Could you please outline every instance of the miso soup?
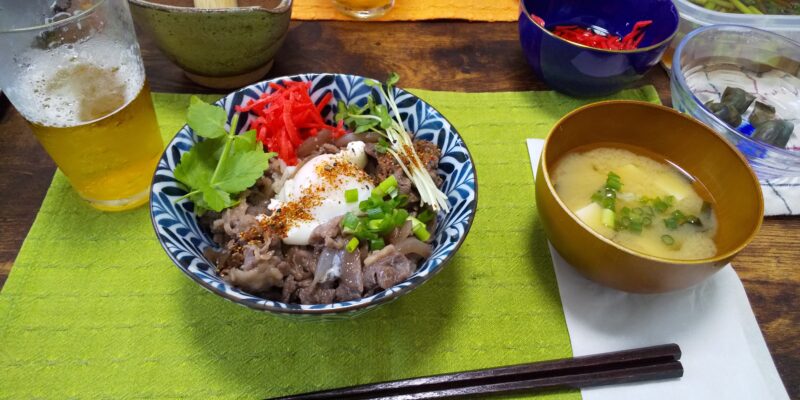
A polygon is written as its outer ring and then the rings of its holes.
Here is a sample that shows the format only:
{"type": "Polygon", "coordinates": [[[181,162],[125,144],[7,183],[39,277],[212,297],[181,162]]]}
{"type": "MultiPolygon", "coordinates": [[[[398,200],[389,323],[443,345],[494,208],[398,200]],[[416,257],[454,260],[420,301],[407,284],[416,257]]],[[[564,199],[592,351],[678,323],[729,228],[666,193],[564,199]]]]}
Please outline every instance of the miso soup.
{"type": "Polygon", "coordinates": [[[711,196],[701,184],[670,163],[646,156],[644,149],[611,147],[599,147],[590,149],[578,149],[567,154],[559,160],[552,175],[556,193],[564,204],[581,220],[598,233],[627,248],[650,255],[664,258],[688,260],[708,258],[715,255],[717,250],[713,239],[718,227],[711,196]]]}

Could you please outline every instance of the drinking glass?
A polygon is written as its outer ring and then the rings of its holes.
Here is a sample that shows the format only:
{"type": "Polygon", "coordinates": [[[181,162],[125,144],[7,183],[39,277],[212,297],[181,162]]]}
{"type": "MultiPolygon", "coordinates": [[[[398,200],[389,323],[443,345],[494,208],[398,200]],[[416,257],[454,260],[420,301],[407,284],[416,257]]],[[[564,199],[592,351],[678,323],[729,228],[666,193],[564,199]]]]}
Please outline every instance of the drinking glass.
{"type": "Polygon", "coordinates": [[[69,180],[73,188],[94,207],[102,210],[115,211],[133,208],[146,202],[150,180],[163,147],[132,21],[126,0],[0,0],[0,86],[11,102],[28,122],[35,136],[69,180]]]}
{"type": "Polygon", "coordinates": [[[358,19],[369,19],[382,16],[392,8],[394,4],[394,0],[333,0],[334,4],[339,11],[345,14],[358,19]]]}

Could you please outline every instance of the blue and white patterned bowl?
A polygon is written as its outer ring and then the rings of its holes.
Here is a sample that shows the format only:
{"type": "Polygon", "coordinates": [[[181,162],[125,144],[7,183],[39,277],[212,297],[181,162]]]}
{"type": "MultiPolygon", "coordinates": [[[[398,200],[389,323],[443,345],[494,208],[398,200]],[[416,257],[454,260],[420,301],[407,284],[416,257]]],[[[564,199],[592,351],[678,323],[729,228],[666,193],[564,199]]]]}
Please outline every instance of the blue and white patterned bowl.
{"type": "MultiPolygon", "coordinates": [[[[322,316],[336,317],[357,315],[409,292],[439,272],[464,241],[475,216],[477,204],[477,182],[473,162],[464,141],[453,127],[438,111],[409,92],[395,88],[395,96],[406,129],[418,138],[435,142],[442,151],[438,172],[444,180],[442,190],[448,197],[450,211],[439,215],[433,241],[433,253],[409,279],[377,294],[357,300],[319,305],[302,305],[269,300],[247,293],[228,284],[217,275],[215,266],[203,256],[205,248],[217,246],[199,226],[193,203],[187,199],[175,201],[187,193],[185,186],[175,179],[173,171],[181,156],[200,140],[186,124],[168,145],[159,162],[153,178],[150,199],[150,212],[156,234],[163,248],[178,268],[193,280],[210,291],[236,303],[258,310],[274,312],[280,315],[297,316],[318,319],[322,316]]],[[[286,80],[311,82],[311,97],[316,103],[326,92],[333,92],[334,104],[336,100],[363,105],[371,92],[376,99],[382,98],[364,83],[366,78],[351,75],[333,74],[305,74],[278,78],[254,84],[228,95],[215,103],[227,110],[229,122],[233,115],[235,105],[244,105],[251,99],[256,99],[263,93],[272,91],[268,85],[286,80]]],[[[328,121],[332,120],[337,108],[333,105],[324,107],[323,114],[328,121]]],[[[244,132],[252,116],[240,119],[235,131],[244,132]]]]}

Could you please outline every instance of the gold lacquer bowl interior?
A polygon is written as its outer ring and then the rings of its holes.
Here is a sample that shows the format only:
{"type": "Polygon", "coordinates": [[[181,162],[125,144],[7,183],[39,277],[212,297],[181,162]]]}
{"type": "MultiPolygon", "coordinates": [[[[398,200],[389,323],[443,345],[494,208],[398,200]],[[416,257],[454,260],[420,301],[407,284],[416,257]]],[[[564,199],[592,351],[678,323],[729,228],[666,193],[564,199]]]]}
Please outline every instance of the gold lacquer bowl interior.
{"type": "Polygon", "coordinates": [[[653,293],[682,289],[694,285],[717,271],[751,241],[760,227],[763,216],[763,200],[758,180],[740,153],[709,128],[697,121],[672,109],[654,104],[631,101],[609,101],[591,104],[576,110],[561,119],[554,127],[546,141],[540,162],[536,185],[537,205],[542,222],[548,237],[560,254],[586,277],[604,285],[631,292],[653,293]],[[713,198],[718,221],[718,230],[714,239],[718,250],[714,257],[697,260],[680,260],[655,257],[625,248],[598,234],[582,222],[558,199],[550,175],[561,157],[574,149],[594,144],[635,146],[664,157],[701,182],[708,190],[713,198]]]}

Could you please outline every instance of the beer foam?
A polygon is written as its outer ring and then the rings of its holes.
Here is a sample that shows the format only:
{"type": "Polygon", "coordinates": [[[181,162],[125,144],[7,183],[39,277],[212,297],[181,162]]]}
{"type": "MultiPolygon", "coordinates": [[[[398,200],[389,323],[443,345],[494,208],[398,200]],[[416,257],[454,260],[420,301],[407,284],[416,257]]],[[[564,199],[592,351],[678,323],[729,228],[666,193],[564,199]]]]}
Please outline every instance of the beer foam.
{"type": "Polygon", "coordinates": [[[127,49],[120,55],[120,44],[106,37],[97,37],[87,41],[47,50],[32,49],[25,57],[26,70],[23,75],[8,91],[16,95],[15,106],[28,121],[41,125],[53,127],[70,127],[85,124],[103,117],[123,107],[133,100],[141,90],[144,84],[144,72],[139,55],[135,48],[127,49]]]}

